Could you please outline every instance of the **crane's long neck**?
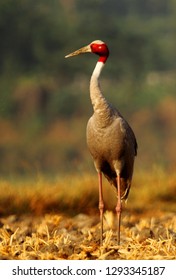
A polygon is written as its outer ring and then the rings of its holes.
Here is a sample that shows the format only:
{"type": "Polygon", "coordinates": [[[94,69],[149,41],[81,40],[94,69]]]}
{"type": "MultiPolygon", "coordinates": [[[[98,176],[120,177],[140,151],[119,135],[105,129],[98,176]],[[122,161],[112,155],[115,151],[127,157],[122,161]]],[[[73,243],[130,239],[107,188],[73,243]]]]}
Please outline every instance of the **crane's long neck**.
{"type": "Polygon", "coordinates": [[[112,109],[110,105],[102,94],[99,82],[99,78],[102,70],[104,66],[104,63],[100,61],[98,61],[92,74],[90,82],[90,96],[94,111],[95,116],[101,125],[103,126],[107,125],[111,118],[112,113],[112,109]]]}

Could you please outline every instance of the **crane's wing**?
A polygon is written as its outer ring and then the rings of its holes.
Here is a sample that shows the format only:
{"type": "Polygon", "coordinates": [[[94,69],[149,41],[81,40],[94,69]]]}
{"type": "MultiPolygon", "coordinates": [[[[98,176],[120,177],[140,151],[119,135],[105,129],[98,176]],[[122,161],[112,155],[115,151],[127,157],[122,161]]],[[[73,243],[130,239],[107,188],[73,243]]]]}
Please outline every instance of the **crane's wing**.
{"type": "Polygon", "coordinates": [[[126,139],[127,143],[129,141],[133,146],[134,150],[134,154],[136,157],[137,153],[138,146],[137,141],[135,135],[132,129],[128,123],[116,109],[117,116],[116,114],[117,119],[120,124],[121,129],[122,133],[126,139]]]}

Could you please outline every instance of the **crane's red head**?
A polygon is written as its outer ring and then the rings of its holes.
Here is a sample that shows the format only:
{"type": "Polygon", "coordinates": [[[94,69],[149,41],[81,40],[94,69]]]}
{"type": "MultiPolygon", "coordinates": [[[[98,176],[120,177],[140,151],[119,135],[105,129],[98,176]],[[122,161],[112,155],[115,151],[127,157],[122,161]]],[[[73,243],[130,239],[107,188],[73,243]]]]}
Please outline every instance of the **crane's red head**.
{"type": "Polygon", "coordinates": [[[106,44],[103,42],[99,40],[95,40],[97,41],[93,41],[90,45],[91,51],[96,54],[100,56],[99,60],[97,61],[100,61],[104,63],[105,63],[109,55],[109,50],[106,44]]]}
{"type": "Polygon", "coordinates": [[[65,58],[78,55],[83,53],[90,52],[94,53],[100,56],[98,61],[105,63],[109,55],[109,51],[107,45],[103,42],[99,40],[95,40],[97,41],[94,41],[88,45],[78,50],[71,53],[64,57],[67,57],[65,58]]]}

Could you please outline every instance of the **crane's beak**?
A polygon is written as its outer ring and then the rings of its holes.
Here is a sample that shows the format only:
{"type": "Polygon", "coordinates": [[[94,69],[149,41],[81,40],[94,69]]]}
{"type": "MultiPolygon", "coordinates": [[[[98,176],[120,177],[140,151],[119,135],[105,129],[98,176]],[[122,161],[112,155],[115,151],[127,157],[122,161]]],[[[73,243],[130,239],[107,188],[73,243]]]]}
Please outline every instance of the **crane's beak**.
{"type": "Polygon", "coordinates": [[[65,58],[72,57],[72,56],[76,56],[83,53],[91,52],[91,48],[89,44],[88,46],[83,47],[65,56],[65,58]]]}

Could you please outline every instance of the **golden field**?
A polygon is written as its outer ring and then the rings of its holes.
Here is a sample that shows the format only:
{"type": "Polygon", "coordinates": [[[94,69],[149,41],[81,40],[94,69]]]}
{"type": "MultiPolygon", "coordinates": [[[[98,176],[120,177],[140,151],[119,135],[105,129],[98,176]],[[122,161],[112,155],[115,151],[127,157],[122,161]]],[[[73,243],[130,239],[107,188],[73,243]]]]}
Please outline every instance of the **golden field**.
{"type": "Polygon", "coordinates": [[[128,202],[124,205],[123,209],[121,233],[121,243],[119,247],[117,244],[115,206],[116,200],[116,196],[112,187],[104,179],[104,194],[105,204],[104,227],[104,242],[102,247],[99,246],[99,229],[98,190],[96,174],[89,174],[85,173],[79,175],[71,174],[60,177],[47,178],[41,174],[32,179],[0,179],[0,259],[38,259],[42,260],[51,259],[125,259],[129,260],[142,259],[151,259],[158,260],[176,259],[176,205],[175,201],[176,193],[176,175],[170,172],[166,173],[161,169],[154,166],[150,172],[137,170],[135,172],[132,188],[129,197],[128,202]]]}

